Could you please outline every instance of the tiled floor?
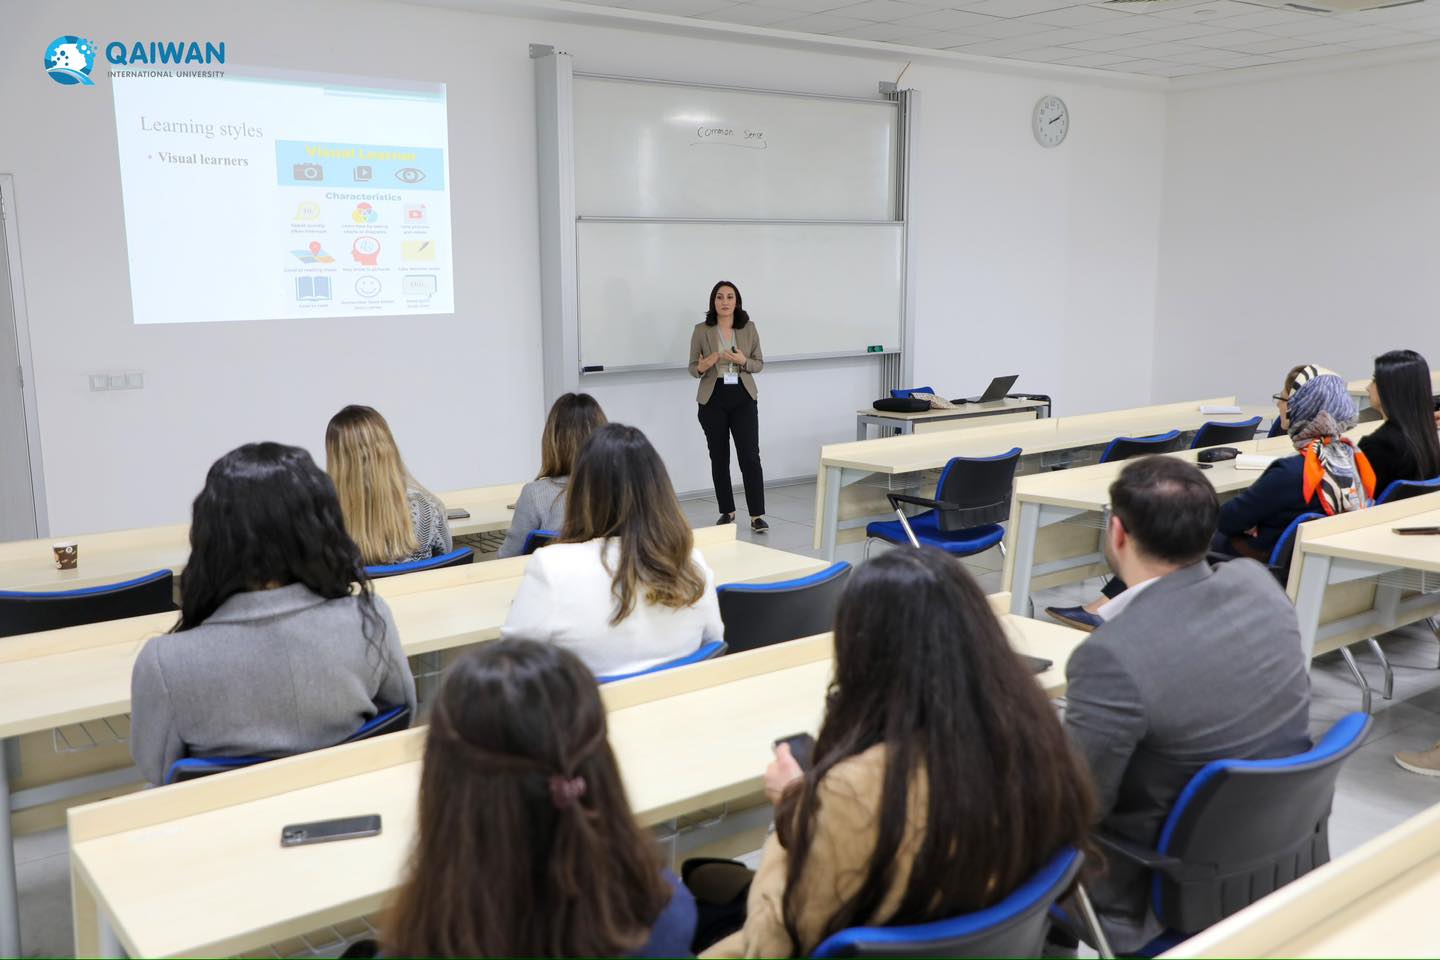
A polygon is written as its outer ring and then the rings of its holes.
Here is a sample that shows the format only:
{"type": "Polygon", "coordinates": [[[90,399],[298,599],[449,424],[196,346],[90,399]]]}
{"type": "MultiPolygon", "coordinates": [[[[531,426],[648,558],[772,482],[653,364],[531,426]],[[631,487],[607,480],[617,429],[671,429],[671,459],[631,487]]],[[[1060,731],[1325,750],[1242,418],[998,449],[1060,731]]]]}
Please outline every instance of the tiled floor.
{"type": "MultiPolygon", "coordinates": [[[[1330,827],[1332,855],[1339,856],[1440,800],[1440,778],[1425,778],[1402,771],[1390,757],[1396,750],[1424,748],[1440,739],[1440,646],[1429,630],[1418,624],[1384,638],[1384,647],[1396,671],[1393,701],[1374,695],[1375,725],[1366,743],[1346,763],[1339,778],[1330,827]]],[[[23,950],[27,956],[61,956],[73,953],[66,846],[63,830],[54,830],[17,840],[18,880],[20,884],[23,950]]],[[[752,534],[742,505],[737,535],[774,548],[813,555],[814,483],[766,490],[768,534],[752,534]]],[[[1312,734],[1318,736],[1343,714],[1359,709],[1359,691],[1337,654],[1322,659],[1313,666],[1312,734]]],[[[1084,602],[1094,596],[1100,580],[1045,591],[1036,597],[1036,606],[1084,602]]],[[[987,593],[1000,587],[1000,557],[996,550],[966,562],[987,593]]],[[[715,522],[719,513],[714,498],[684,500],[685,513],[696,526],[715,522]]],[[[1376,688],[1382,674],[1367,649],[1357,646],[1357,658],[1376,688]]],[[[860,562],[861,543],[841,545],[837,558],[860,562]]]]}

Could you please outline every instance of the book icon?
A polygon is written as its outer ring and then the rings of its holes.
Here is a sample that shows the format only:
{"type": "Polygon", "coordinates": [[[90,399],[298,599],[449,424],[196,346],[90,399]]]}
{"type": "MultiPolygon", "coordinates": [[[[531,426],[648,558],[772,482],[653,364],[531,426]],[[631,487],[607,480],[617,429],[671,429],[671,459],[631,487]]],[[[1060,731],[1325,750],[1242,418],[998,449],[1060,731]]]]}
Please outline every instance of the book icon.
{"type": "Polygon", "coordinates": [[[332,297],[332,289],[331,278],[327,276],[301,276],[296,278],[296,300],[312,302],[319,301],[330,301],[332,297]]]}

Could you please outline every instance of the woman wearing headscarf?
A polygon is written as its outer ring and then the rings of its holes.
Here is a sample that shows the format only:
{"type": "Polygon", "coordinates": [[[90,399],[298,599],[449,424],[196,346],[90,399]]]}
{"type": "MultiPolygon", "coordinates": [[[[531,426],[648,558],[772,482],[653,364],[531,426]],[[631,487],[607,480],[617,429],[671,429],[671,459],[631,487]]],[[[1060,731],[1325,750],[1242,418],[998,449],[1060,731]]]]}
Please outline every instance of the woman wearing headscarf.
{"type": "Polygon", "coordinates": [[[1343,433],[1354,427],[1359,414],[1343,380],[1335,374],[1321,374],[1299,385],[1288,399],[1288,433],[1297,453],[1272,462],[1252,486],[1222,506],[1218,522],[1217,548],[1264,562],[1289,524],[1303,513],[1337,514],[1367,507],[1374,501],[1375,475],[1366,457],[1343,433]]]}

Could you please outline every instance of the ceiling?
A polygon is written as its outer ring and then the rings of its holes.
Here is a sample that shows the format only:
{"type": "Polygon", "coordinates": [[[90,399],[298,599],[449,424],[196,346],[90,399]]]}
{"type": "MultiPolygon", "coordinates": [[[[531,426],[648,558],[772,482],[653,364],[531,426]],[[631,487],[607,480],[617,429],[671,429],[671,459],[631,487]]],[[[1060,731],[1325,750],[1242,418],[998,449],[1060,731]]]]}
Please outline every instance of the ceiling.
{"type": "MultiPolygon", "coordinates": [[[[585,0],[595,5],[716,22],[1028,62],[1058,64],[1122,73],[1177,78],[1440,41],[1440,0],[1426,0],[1360,12],[1310,12],[1279,6],[1279,0],[1161,0],[1154,2],[1102,2],[1098,0],[736,0],[585,0]]],[[[1296,0],[1307,6],[1326,6],[1326,0],[1296,0]]]]}

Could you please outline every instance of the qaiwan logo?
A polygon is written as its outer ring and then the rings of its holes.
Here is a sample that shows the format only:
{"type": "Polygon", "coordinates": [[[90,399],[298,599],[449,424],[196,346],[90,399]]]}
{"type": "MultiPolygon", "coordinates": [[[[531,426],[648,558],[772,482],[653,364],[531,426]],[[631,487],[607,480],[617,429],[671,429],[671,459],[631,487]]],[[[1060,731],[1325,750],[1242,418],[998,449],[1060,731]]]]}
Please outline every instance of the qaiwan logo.
{"type": "Polygon", "coordinates": [[[44,60],[45,70],[52,80],[63,85],[76,85],[93,86],[94,82],[89,76],[94,66],[96,53],[94,43],[90,40],[70,35],[57,37],[46,49],[44,60]]]}

